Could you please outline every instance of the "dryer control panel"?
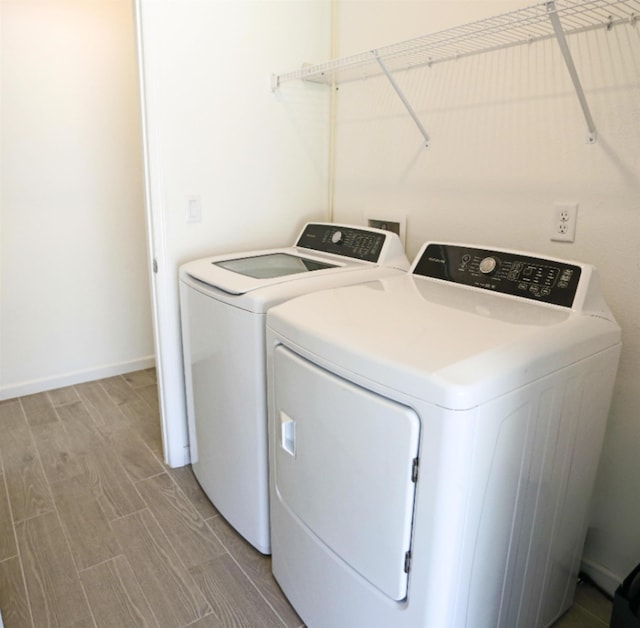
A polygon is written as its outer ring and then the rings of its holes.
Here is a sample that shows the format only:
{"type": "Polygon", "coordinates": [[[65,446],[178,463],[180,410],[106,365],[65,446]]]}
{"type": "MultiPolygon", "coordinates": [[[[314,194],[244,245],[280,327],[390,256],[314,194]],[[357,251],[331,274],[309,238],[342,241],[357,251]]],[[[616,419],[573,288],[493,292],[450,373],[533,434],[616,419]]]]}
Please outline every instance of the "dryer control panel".
{"type": "Polygon", "coordinates": [[[572,306],[579,283],[581,272],[580,266],[562,261],[529,256],[521,253],[447,244],[429,243],[413,267],[413,274],[471,286],[495,292],[517,296],[560,306],[568,307],[572,306]]]}
{"type": "Polygon", "coordinates": [[[322,223],[309,223],[305,228],[299,238],[296,246],[322,252],[344,256],[370,262],[378,262],[387,236],[381,233],[347,226],[322,223]]]}

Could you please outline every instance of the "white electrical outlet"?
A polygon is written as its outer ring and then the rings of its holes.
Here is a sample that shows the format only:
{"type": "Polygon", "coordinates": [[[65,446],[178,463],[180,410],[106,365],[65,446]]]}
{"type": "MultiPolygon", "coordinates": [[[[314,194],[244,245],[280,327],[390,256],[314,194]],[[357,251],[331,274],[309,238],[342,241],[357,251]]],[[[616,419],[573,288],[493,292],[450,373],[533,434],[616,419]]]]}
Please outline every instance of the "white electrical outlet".
{"type": "Polygon", "coordinates": [[[574,242],[575,236],[577,218],[578,204],[574,203],[555,202],[553,210],[553,218],[551,235],[550,240],[555,241],[574,242]]]}

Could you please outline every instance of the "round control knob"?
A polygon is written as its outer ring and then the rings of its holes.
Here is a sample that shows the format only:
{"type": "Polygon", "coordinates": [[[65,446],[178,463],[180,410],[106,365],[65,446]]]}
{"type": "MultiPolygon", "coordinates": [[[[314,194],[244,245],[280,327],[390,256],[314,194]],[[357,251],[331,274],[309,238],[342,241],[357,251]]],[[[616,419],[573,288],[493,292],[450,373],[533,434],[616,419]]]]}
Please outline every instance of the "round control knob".
{"type": "Polygon", "coordinates": [[[481,273],[486,274],[490,274],[496,270],[498,263],[495,257],[486,257],[480,262],[479,269],[481,273]]]}
{"type": "Polygon", "coordinates": [[[341,231],[336,231],[331,235],[331,240],[333,244],[341,244],[345,240],[341,231]]]}

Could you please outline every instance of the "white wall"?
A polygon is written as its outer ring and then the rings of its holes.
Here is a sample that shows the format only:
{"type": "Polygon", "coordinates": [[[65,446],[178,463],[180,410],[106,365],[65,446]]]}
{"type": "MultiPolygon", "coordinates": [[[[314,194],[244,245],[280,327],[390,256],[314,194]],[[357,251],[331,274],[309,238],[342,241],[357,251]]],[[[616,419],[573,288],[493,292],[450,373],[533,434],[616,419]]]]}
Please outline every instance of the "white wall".
{"type": "Polygon", "coordinates": [[[154,363],[145,234],[142,168],[132,6],[128,0],[3,0],[0,4],[1,111],[0,286],[0,399],[146,367],[154,363]]]}
{"type": "MultiPolygon", "coordinates": [[[[640,559],[640,455],[640,389],[637,384],[640,349],[640,27],[627,25],[570,37],[569,43],[600,135],[596,145],[586,144],[586,125],[555,41],[549,41],[460,60],[396,76],[431,137],[431,149],[423,149],[421,136],[386,80],[371,79],[341,85],[337,97],[335,219],[356,222],[373,209],[382,218],[399,213],[407,216],[407,254],[412,257],[426,239],[480,243],[520,249],[593,263],[600,269],[607,300],[623,328],[623,351],[596,490],[592,521],[585,552],[585,568],[609,591],[640,559]],[[575,244],[549,242],[552,205],[557,199],[580,203],[575,244]]],[[[346,55],[531,4],[520,2],[374,2],[347,0],[339,3],[339,54],[346,55]]]]}
{"type": "Polygon", "coordinates": [[[183,262],[210,254],[290,244],[305,221],[327,217],[328,94],[316,85],[292,84],[272,94],[270,83],[271,73],[289,70],[290,63],[326,59],[330,40],[330,3],[325,1],[201,1],[139,0],[138,5],[146,121],[150,211],[149,220],[153,251],[159,266],[154,283],[158,306],[156,317],[156,351],[159,359],[166,460],[174,467],[189,462],[179,323],[178,267],[183,262]],[[198,195],[203,210],[201,223],[186,222],[187,199],[198,195]]]}

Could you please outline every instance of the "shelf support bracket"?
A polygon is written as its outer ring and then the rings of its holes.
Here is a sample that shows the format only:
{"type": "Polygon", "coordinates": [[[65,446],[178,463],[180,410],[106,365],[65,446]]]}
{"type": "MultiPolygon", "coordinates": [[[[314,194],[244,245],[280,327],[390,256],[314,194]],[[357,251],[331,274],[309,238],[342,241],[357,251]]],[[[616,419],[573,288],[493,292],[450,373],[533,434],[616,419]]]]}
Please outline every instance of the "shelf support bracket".
{"type": "Polygon", "coordinates": [[[376,51],[373,51],[377,61],[397,95],[400,99],[422,135],[425,141],[425,147],[429,149],[430,143],[430,138],[415,111],[405,96],[403,92],[386,66],[376,51]]]}
{"type": "Polygon", "coordinates": [[[553,0],[546,3],[547,14],[552,25],[556,39],[562,54],[568,71],[572,81],[585,118],[588,129],[587,139],[587,143],[595,143],[597,139],[597,131],[576,69],[573,60],[563,29],[556,11],[555,3],[553,0]]]}

